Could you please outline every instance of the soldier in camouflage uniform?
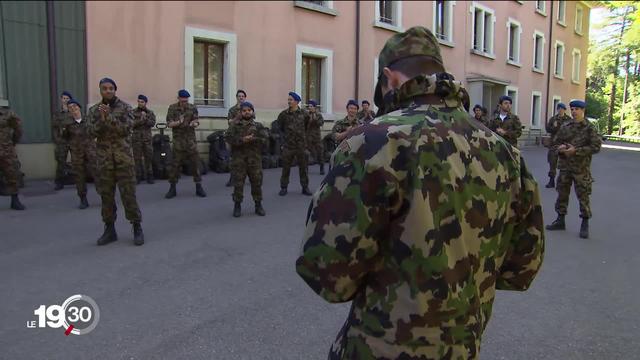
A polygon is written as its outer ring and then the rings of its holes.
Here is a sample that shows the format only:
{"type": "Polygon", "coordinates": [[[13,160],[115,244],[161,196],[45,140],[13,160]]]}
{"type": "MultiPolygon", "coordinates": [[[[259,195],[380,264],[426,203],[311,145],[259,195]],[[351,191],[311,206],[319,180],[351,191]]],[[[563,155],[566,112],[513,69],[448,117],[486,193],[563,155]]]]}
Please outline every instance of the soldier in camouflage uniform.
{"type": "Polygon", "coordinates": [[[66,126],[72,123],[71,115],[69,113],[67,104],[73,97],[69,92],[63,91],[60,97],[61,103],[61,108],[52,115],[51,126],[52,137],[55,146],[54,153],[56,163],[55,186],[55,190],[61,190],[64,186],[63,180],[64,174],[64,169],[69,151],[70,151],[69,145],[63,135],[63,131],[66,126]]]}
{"type": "Polygon", "coordinates": [[[0,172],[3,175],[6,193],[11,196],[10,208],[14,210],[25,210],[24,206],[20,201],[18,195],[18,159],[15,146],[19,141],[23,134],[20,117],[8,108],[0,107],[0,172]]]}
{"type": "Polygon", "coordinates": [[[474,117],[474,119],[478,121],[484,125],[488,127],[489,126],[489,122],[486,116],[486,112],[481,105],[477,104],[473,107],[474,117]]]}
{"type": "Polygon", "coordinates": [[[243,192],[245,179],[248,175],[251,186],[252,197],[255,202],[255,213],[261,216],[266,215],[261,203],[262,199],[262,150],[268,141],[266,130],[262,124],[255,121],[254,108],[250,102],[243,102],[241,105],[241,116],[237,118],[226,134],[225,139],[231,146],[232,151],[231,164],[231,174],[233,179],[234,189],[232,197],[234,202],[234,208],[233,217],[241,217],[241,205],[243,198],[243,192]]]}
{"type": "Polygon", "coordinates": [[[89,132],[89,125],[87,120],[82,118],[81,106],[74,98],[68,102],[68,108],[73,122],[65,126],[63,135],[70,147],[72,167],[75,175],[75,182],[78,195],[80,199],[79,209],[85,209],[89,207],[87,196],[87,187],[86,185],[87,175],[97,179],[96,164],[96,143],[95,139],[89,132]]]}
{"type": "MultiPolygon", "coordinates": [[[[247,95],[244,90],[238,89],[236,95],[237,103],[229,109],[227,118],[228,120],[228,130],[235,120],[239,117],[240,113],[240,106],[246,99],[247,95]]],[[[232,186],[233,176],[230,172],[230,176],[228,181],[225,185],[228,187],[232,186]]],[[[227,149],[231,152],[231,146],[227,143],[227,149]]]]}
{"type": "Polygon", "coordinates": [[[335,141],[337,144],[347,137],[349,131],[358,127],[364,124],[357,118],[358,104],[355,100],[349,100],[346,106],[347,114],[344,119],[336,121],[332,129],[332,133],[335,141]]]}
{"type": "Polygon", "coordinates": [[[374,111],[370,109],[370,104],[368,100],[363,100],[361,103],[362,106],[362,110],[357,113],[357,117],[360,122],[364,123],[368,123],[372,121],[376,116],[374,111]]]}
{"type": "Polygon", "coordinates": [[[317,102],[314,100],[309,100],[307,105],[308,111],[308,121],[306,131],[307,148],[311,155],[320,166],[320,174],[324,176],[324,149],[321,135],[321,131],[324,121],[322,114],[318,111],[317,102]]]}
{"type": "Polygon", "coordinates": [[[490,316],[496,289],[523,290],[528,288],[541,265],[544,246],[543,220],[537,185],[516,148],[470,119],[462,104],[463,87],[445,72],[436,37],[425,27],[413,27],[387,41],[379,56],[379,74],[375,102],[379,108],[391,111],[368,124],[352,130],[333,155],[333,166],[313,198],[308,214],[301,256],[297,260],[297,272],[313,290],[329,302],[352,302],[350,313],[330,352],[329,359],[477,359],[482,335],[490,316]]]}
{"type": "Polygon", "coordinates": [[[600,151],[602,140],[593,125],[586,119],[584,114],[585,102],[580,100],[575,100],[570,103],[571,114],[573,119],[563,124],[557,133],[551,146],[559,155],[559,162],[558,167],[560,171],[556,186],[558,195],[555,207],[558,217],[551,225],[547,226],[547,230],[565,230],[565,219],[572,183],[574,186],[579,203],[582,220],[579,237],[588,238],[589,234],[589,220],[592,215],[590,204],[590,198],[593,180],[590,169],[592,156],[600,151]]]}
{"type": "Polygon", "coordinates": [[[546,125],[546,130],[550,137],[550,143],[547,157],[550,168],[548,175],[550,181],[546,184],[546,188],[555,188],[555,183],[556,171],[558,160],[558,156],[557,152],[553,150],[552,145],[556,135],[561,126],[565,123],[571,121],[571,117],[566,114],[566,105],[562,103],[558,103],[557,108],[557,112],[554,116],[550,118],[546,125]]]}
{"type": "Polygon", "coordinates": [[[141,226],[142,216],[136,197],[135,163],[133,157],[131,145],[131,134],[133,122],[132,107],[116,96],[117,85],[111,78],[102,78],[99,83],[100,93],[102,98],[101,102],[94,105],[88,110],[89,134],[96,139],[97,177],[97,188],[102,200],[102,218],[105,225],[104,232],[97,242],[98,245],[105,245],[117,240],[115,225],[117,209],[115,199],[116,184],[118,187],[125,212],[126,219],[133,223],[134,245],[141,245],[145,242],[141,226]]]}
{"type": "Polygon", "coordinates": [[[511,113],[512,100],[511,97],[505,95],[500,97],[499,102],[499,111],[490,122],[489,128],[504,138],[513,146],[517,148],[517,142],[522,133],[522,125],[517,115],[511,113]]]}
{"type": "Polygon", "coordinates": [[[148,98],[144,95],[140,94],[137,100],[138,106],[133,112],[134,117],[132,138],[134,161],[135,159],[136,173],[138,184],[144,177],[149,185],[154,183],[152,167],[153,156],[152,135],[151,129],[153,128],[156,122],[156,117],[153,111],[147,108],[148,98]]]}
{"type": "Polygon", "coordinates": [[[306,125],[308,122],[308,113],[299,107],[300,97],[296,92],[289,92],[288,101],[288,109],[282,111],[277,118],[277,123],[284,138],[284,143],[281,156],[282,164],[282,173],[280,183],[281,187],[280,196],[286,196],[289,181],[290,169],[295,159],[297,159],[299,170],[300,181],[302,188],[302,194],[310,196],[312,194],[308,188],[309,181],[308,176],[306,145],[306,125]]]}
{"type": "Polygon", "coordinates": [[[172,128],[173,136],[173,163],[170,169],[169,176],[170,188],[164,198],[170,199],[176,196],[176,186],[183,161],[187,159],[193,172],[193,178],[196,185],[196,195],[199,197],[206,197],[206,194],[201,184],[200,165],[200,158],[198,153],[195,132],[195,128],[199,126],[198,113],[196,106],[188,102],[190,95],[187,90],[182,89],[178,93],[178,102],[169,106],[166,119],[169,128],[172,128]]]}

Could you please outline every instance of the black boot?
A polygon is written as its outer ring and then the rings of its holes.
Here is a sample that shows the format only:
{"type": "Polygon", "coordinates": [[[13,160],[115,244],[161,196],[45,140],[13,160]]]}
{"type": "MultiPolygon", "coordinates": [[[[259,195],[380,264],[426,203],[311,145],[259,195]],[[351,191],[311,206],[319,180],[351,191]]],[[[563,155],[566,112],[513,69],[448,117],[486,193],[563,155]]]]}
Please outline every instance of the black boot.
{"type": "Polygon", "coordinates": [[[241,215],[241,204],[240,202],[236,202],[234,203],[234,207],[233,216],[236,217],[240,217],[241,215]]]}
{"type": "Polygon", "coordinates": [[[207,195],[202,186],[201,183],[196,183],[196,195],[199,197],[206,197],[207,195]]]}
{"type": "Polygon", "coordinates": [[[582,221],[579,236],[580,238],[587,239],[589,236],[589,219],[587,218],[582,218],[582,221]]]}
{"type": "Polygon", "coordinates": [[[262,206],[261,203],[261,201],[256,201],[255,204],[255,213],[260,216],[264,216],[266,215],[265,211],[262,206]]]}
{"type": "Polygon", "coordinates": [[[97,245],[100,246],[105,245],[118,240],[117,235],[114,224],[112,223],[108,223],[110,224],[105,224],[104,231],[102,235],[97,241],[97,245]]]}
{"type": "Polygon", "coordinates": [[[306,185],[302,190],[302,194],[307,196],[311,196],[312,194],[306,185]]]}
{"type": "Polygon", "coordinates": [[[551,224],[546,226],[546,229],[551,231],[558,230],[565,230],[565,215],[561,215],[559,214],[556,220],[551,224]]]}
{"type": "Polygon", "coordinates": [[[79,209],[85,209],[89,207],[89,204],[86,195],[81,195],[80,198],[80,202],[79,209]]]}
{"type": "Polygon", "coordinates": [[[547,183],[545,187],[548,188],[554,188],[555,186],[555,178],[554,176],[550,176],[549,178],[549,182],[547,183]]]}
{"type": "Polygon", "coordinates": [[[168,199],[174,198],[176,195],[176,184],[172,183],[171,182],[169,191],[166,193],[165,198],[168,199]]]}
{"type": "Polygon", "coordinates": [[[64,186],[62,182],[63,181],[56,181],[55,184],[54,190],[56,191],[60,190],[64,188],[64,186]]]}
{"type": "Polygon", "coordinates": [[[287,193],[287,189],[286,187],[282,187],[279,193],[280,196],[285,196],[287,193]]]}
{"type": "Polygon", "coordinates": [[[323,175],[325,174],[324,167],[324,163],[320,163],[320,174],[323,175]]]}
{"type": "Polygon", "coordinates": [[[25,207],[20,201],[17,194],[13,194],[15,195],[11,195],[11,199],[10,208],[14,210],[25,210],[25,207]]]}
{"type": "Polygon", "coordinates": [[[144,235],[140,223],[133,223],[134,245],[139,246],[144,244],[144,235]]]}

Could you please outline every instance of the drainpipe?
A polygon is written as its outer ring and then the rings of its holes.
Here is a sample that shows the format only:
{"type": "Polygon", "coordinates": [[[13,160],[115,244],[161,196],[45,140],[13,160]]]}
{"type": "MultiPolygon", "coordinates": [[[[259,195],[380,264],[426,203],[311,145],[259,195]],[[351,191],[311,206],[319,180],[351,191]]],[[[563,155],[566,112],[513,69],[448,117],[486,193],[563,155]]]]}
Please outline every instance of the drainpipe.
{"type": "Polygon", "coordinates": [[[57,101],[58,96],[57,81],[57,76],[56,71],[57,67],[56,62],[56,51],[55,34],[54,3],[51,1],[47,1],[46,4],[47,28],[48,42],[48,52],[49,72],[50,102],[50,114],[56,111],[58,106],[57,101]]]}
{"type": "MultiPolygon", "coordinates": [[[[545,122],[545,133],[546,131],[546,127],[549,117],[549,109],[548,104],[549,106],[550,92],[550,87],[551,75],[552,71],[555,72],[555,69],[552,70],[551,65],[552,61],[552,47],[553,41],[554,5],[554,0],[550,1],[551,7],[549,21],[549,30],[548,63],[547,82],[546,86],[547,100],[546,102],[544,124],[545,122]]],[[[564,58],[563,60],[563,66],[564,64],[564,58]]]]}
{"type": "Polygon", "coordinates": [[[354,99],[359,102],[359,76],[360,46],[360,1],[358,0],[356,3],[356,19],[355,24],[356,22],[355,37],[355,87],[354,85],[355,91],[355,95],[354,99]]]}

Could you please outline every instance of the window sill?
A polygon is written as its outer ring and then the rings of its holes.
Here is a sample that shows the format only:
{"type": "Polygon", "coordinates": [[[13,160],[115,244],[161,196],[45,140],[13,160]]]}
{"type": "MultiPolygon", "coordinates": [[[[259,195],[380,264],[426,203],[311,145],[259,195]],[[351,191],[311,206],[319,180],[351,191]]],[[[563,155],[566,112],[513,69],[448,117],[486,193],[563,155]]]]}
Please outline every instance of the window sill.
{"type": "Polygon", "coordinates": [[[315,4],[307,2],[308,1],[294,1],[294,6],[297,7],[326,14],[328,15],[337,16],[338,12],[334,9],[328,7],[315,4]]]}
{"type": "Polygon", "coordinates": [[[6,99],[0,99],[0,106],[7,107],[9,107],[9,101],[6,99]]]}
{"type": "Polygon", "coordinates": [[[522,66],[520,62],[516,62],[511,60],[507,60],[507,62],[506,63],[513,66],[521,68],[520,67],[522,66]]]}
{"type": "Polygon", "coordinates": [[[437,41],[438,39],[439,44],[449,47],[453,48],[455,47],[455,43],[449,40],[446,40],[438,38],[437,41]]]}
{"type": "Polygon", "coordinates": [[[581,32],[579,32],[576,30],[573,32],[577,35],[582,37],[583,35],[583,33],[581,32]]]}
{"type": "Polygon", "coordinates": [[[480,51],[475,49],[471,49],[471,53],[480,56],[485,57],[490,59],[495,60],[495,55],[491,53],[488,53],[480,51]]]}
{"type": "Polygon", "coordinates": [[[561,80],[565,80],[564,79],[563,75],[554,74],[554,78],[561,80]]]}
{"type": "Polygon", "coordinates": [[[546,17],[547,15],[546,11],[541,11],[543,10],[536,9],[535,12],[540,15],[546,17]]]}
{"type": "Polygon", "coordinates": [[[404,32],[404,30],[401,26],[394,25],[379,21],[380,20],[375,20],[373,26],[395,32],[399,33],[404,32]]]}
{"type": "Polygon", "coordinates": [[[566,28],[567,26],[565,22],[560,20],[558,20],[557,23],[559,25],[566,28]]]}
{"type": "Polygon", "coordinates": [[[571,81],[572,84],[576,85],[580,85],[580,82],[573,79],[571,81]]]}
{"type": "Polygon", "coordinates": [[[544,70],[533,67],[532,70],[532,72],[535,72],[540,74],[544,74],[544,70]]]}
{"type": "Polygon", "coordinates": [[[228,114],[228,109],[223,107],[218,107],[210,105],[196,105],[200,117],[221,117],[226,118],[228,114]]]}

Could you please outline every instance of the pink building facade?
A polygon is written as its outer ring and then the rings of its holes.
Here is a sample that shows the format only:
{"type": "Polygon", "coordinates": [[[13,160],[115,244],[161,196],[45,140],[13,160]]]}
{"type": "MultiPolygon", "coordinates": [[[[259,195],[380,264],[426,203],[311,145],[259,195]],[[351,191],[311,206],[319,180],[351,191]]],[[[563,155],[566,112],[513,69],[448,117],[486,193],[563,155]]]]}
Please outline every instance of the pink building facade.
{"type": "Polygon", "coordinates": [[[227,128],[225,119],[228,108],[235,104],[236,89],[244,89],[255,107],[258,120],[268,125],[286,105],[287,93],[292,90],[319,101],[329,129],[333,120],[343,117],[347,99],[372,100],[377,71],[377,54],[389,37],[414,25],[421,25],[433,30],[440,37],[442,54],[447,70],[464,83],[474,104],[482,104],[492,111],[500,95],[509,94],[514,98],[514,112],[520,116],[529,133],[544,132],[545,119],[552,115],[555,102],[585,97],[590,2],[570,1],[320,1],[113,2],[91,1],[86,3],[87,70],[89,103],[99,100],[97,81],[104,76],[112,77],[118,84],[118,96],[133,104],[138,93],[148,95],[152,109],[163,119],[178,90],[184,87],[191,92],[203,118],[199,134],[201,153],[207,152],[206,136],[213,130],[227,128]]]}

